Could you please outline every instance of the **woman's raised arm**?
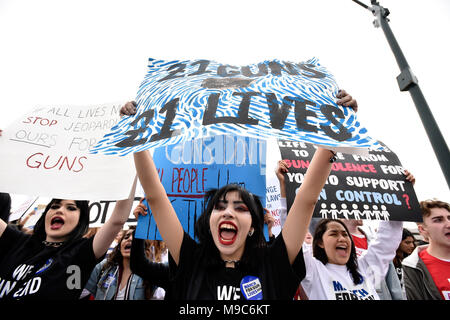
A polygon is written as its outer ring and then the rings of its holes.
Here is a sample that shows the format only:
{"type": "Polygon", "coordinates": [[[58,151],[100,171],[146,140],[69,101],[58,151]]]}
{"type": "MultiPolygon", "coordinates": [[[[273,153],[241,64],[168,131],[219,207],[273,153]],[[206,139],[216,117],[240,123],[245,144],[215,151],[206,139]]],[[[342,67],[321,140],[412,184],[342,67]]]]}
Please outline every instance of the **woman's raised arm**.
{"type": "Polygon", "coordinates": [[[335,155],[329,150],[319,147],[315,153],[306,172],[304,180],[297,193],[294,201],[288,213],[282,232],[283,239],[285,243],[289,259],[292,265],[295,258],[298,254],[301,248],[308,229],[315,206],[321,191],[331,170],[331,165],[330,158],[335,155]]]}
{"type": "Polygon", "coordinates": [[[178,264],[180,251],[184,233],[183,228],[171,203],[161,182],[152,157],[148,151],[138,152],[133,154],[137,173],[141,184],[144,190],[146,197],[159,231],[174,261],[178,264]]]}

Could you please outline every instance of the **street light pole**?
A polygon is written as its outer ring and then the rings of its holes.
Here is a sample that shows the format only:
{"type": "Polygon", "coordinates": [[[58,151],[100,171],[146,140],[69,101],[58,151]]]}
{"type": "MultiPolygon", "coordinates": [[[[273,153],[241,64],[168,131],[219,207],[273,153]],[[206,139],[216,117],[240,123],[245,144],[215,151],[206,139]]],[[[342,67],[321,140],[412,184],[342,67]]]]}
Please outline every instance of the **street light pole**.
{"type": "Polygon", "coordinates": [[[400,91],[409,91],[416,108],[432,146],[448,185],[450,189],[450,152],[445,140],[435,120],[423,94],[418,84],[418,80],[412,72],[404,55],[388,23],[389,9],[382,7],[377,0],[371,0],[371,8],[358,0],[351,0],[372,12],[376,19],[373,23],[375,27],[381,27],[385,35],[391,49],[394,55],[401,72],[397,79],[400,91]]]}

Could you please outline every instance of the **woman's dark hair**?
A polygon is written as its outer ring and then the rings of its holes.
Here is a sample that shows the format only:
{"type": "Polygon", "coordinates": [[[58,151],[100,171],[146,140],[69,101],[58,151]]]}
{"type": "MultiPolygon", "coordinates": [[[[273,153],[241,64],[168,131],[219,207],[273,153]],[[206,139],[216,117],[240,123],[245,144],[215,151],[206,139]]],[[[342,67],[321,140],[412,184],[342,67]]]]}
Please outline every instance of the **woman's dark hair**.
{"type": "Polygon", "coordinates": [[[9,218],[11,209],[11,198],[9,194],[10,193],[0,193],[0,219],[1,219],[6,223],[8,223],[9,218]]]}
{"type": "Polygon", "coordinates": [[[123,261],[123,256],[121,252],[121,244],[123,240],[124,240],[127,233],[131,230],[131,234],[132,234],[134,238],[135,227],[134,226],[130,226],[129,230],[123,230],[120,236],[118,243],[111,252],[108,257],[107,260],[102,269],[102,272],[115,265],[122,267],[123,261]]]}
{"type": "Polygon", "coordinates": [[[406,239],[408,237],[412,237],[413,239],[414,241],[415,239],[415,238],[411,231],[407,230],[409,229],[403,228],[402,239],[402,241],[406,239]]]}
{"type": "MultiPolygon", "coordinates": [[[[393,262],[394,266],[398,268],[402,267],[402,263],[403,259],[407,257],[409,255],[407,254],[401,250],[401,243],[400,243],[396,251],[396,256],[394,257],[393,262]]],[[[402,237],[401,241],[402,241],[409,237],[412,237],[414,245],[415,247],[415,239],[414,235],[408,230],[409,229],[403,228],[402,237]]]]}
{"type": "Polygon", "coordinates": [[[252,237],[247,237],[244,253],[240,262],[245,264],[249,263],[253,260],[251,256],[254,251],[253,249],[260,248],[266,246],[266,242],[263,231],[264,223],[264,210],[261,202],[258,196],[254,195],[244,188],[235,184],[230,184],[218,189],[213,189],[206,192],[204,200],[204,208],[202,214],[197,220],[195,226],[195,235],[198,239],[200,244],[204,245],[208,257],[211,258],[209,262],[214,264],[217,263],[222,263],[219,251],[215,245],[210,230],[210,218],[211,214],[219,200],[224,199],[228,192],[237,191],[242,200],[249,210],[252,220],[252,226],[254,230],[252,237]]]}
{"type": "MultiPolygon", "coordinates": [[[[64,242],[67,244],[84,236],[88,230],[89,224],[89,206],[88,201],[80,200],[74,200],[75,204],[80,211],[79,219],[78,223],[74,229],[70,232],[66,241],[64,242]]],[[[57,204],[64,200],[61,199],[52,199],[47,205],[44,211],[34,227],[33,237],[39,241],[42,241],[46,239],[45,224],[45,218],[48,211],[53,204],[57,204]]]]}
{"type": "Polygon", "coordinates": [[[335,219],[321,219],[315,229],[312,246],[313,248],[313,256],[324,264],[324,265],[328,263],[328,258],[326,254],[325,249],[320,247],[319,244],[323,242],[323,236],[327,229],[330,222],[336,222],[342,225],[346,231],[351,241],[351,250],[349,259],[346,264],[347,268],[352,276],[354,284],[356,285],[362,282],[362,277],[357,270],[358,266],[357,256],[355,246],[353,240],[349,231],[346,225],[342,221],[335,219]]]}

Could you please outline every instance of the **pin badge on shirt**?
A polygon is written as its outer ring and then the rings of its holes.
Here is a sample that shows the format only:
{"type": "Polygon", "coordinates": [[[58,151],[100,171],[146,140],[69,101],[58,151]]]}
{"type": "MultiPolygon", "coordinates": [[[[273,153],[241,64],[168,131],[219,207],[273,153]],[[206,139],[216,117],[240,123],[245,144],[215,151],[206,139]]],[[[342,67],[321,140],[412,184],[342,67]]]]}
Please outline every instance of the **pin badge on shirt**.
{"type": "Polygon", "coordinates": [[[106,280],[102,283],[102,287],[106,289],[110,287],[110,286],[113,282],[115,279],[114,274],[112,273],[108,273],[106,280]]]}
{"type": "Polygon", "coordinates": [[[37,270],[35,274],[37,275],[43,272],[48,269],[53,262],[53,259],[51,258],[49,258],[41,268],[37,270]]]}
{"type": "Polygon", "coordinates": [[[245,276],[241,281],[240,285],[241,291],[246,299],[249,300],[261,300],[263,299],[262,288],[261,283],[258,277],[252,276],[245,276]]]}

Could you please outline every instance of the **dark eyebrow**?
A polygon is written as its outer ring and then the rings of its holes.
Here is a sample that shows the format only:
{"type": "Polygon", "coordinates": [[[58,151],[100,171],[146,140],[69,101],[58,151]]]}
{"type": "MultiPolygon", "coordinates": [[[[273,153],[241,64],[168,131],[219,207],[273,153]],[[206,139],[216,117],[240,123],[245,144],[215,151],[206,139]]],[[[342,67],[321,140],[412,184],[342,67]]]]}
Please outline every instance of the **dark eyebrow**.
{"type": "MultiPolygon", "coordinates": [[[[236,201],[233,201],[233,204],[245,204],[244,201],[240,200],[236,201]]],[[[224,200],[219,200],[217,201],[223,203],[228,204],[228,202],[230,201],[226,200],[222,199],[224,200]]]]}
{"type": "Polygon", "coordinates": [[[76,203],[75,203],[70,202],[66,203],[66,205],[70,205],[77,206],[76,203]]]}
{"type": "Polygon", "coordinates": [[[346,230],[334,229],[329,229],[328,232],[332,233],[330,232],[334,232],[343,233],[348,234],[346,230]]]}

